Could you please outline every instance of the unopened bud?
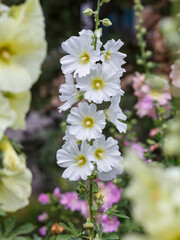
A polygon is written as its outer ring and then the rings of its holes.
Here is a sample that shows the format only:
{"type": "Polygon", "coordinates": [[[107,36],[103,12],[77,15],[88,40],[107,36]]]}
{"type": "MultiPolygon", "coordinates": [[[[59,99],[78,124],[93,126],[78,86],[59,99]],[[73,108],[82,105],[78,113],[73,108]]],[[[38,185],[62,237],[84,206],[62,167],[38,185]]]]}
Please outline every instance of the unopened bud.
{"type": "Polygon", "coordinates": [[[84,228],[94,228],[94,224],[90,222],[90,220],[91,219],[87,218],[87,222],[84,224],[83,225],[84,228]]]}
{"type": "Polygon", "coordinates": [[[91,16],[93,14],[93,10],[89,8],[87,8],[83,13],[88,16],[91,16]]]}
{"type": "Polygon", "coordinates": [[[111,0],[105,0],[102,2],[107,3],[111,2],[109,1],[111,0]]]}
{"type": "Polygon", "coordinates": [[[97,38],[100,38],[102,35],[102,28],[100,28],[96,30],[95,31],[94,33],[97,38]]]}
{"type": "Polygon", "coordinates": [[[112,23],[108,18],[104,18],[102,21],[102,24],[107,27],[112,25],[112,23]]]}

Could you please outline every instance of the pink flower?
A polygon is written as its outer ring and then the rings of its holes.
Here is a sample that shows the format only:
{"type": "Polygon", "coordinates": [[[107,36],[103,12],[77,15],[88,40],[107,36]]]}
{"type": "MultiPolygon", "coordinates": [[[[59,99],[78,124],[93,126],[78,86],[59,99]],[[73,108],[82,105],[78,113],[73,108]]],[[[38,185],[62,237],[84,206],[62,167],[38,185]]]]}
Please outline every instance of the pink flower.
{"type": "Polygon", "coordinates": [[[82,215],[86,218],[88,218],[90,214],[89,209],[89,205],[87,201],[85,201],[81,200],[80,203],[80,211],[82,215]]]}
{"type": "Polygon", "coordinates": [[[159,143],[157,143],[155,144],[150,146],[150,151],[152,152],[156,150],[157,149],[159,149],[159,143]]]}
{"type": "Polygon", "coordinates": [[[81,200],[79,200],[78,195],[76,192],[68,192],[61,195],[60,203],[67,209],[68,208],[72,210],[73,211],[77,211],[75,210],[80,211],[81,209],[81,200]]]}
{"type": "Polygon", "coordinates": [[[100,195],[100,194],[104,196],[103,200],[104,202],[104,203],[101,207],[102,210],[104,211],[113,206],[113,204],[118,203],[121,199],[122,189],[118,189],[117,185],[113,184],[114,183],[110,181],[110,182],[107,183],[109,184],[104,184],[103,182],[99,182],[98,184],[101,189],[99,193],[97,194],[100,195]]]}
{"type": "Polygon", "coordinates": [[[47,227],[45,226],[41,227],[39,230],[39,234],[42,236],[46,236],[47,232],[47,227]]]}
{"type": "Polygon", "coordinates": [[[132,143],[131,148],[132,151],[136,153],[139,158],[143,160],[145,159],[144,154],[146,151],[146,150],[142,145],[141,143],[132,143]]]}
{"type": "Polygon", "coordinates": [[[38,200],[41,204],[45,205],[49,203],[50,200],[48,195],[44,193],[43,193],[39,195],[38,200]]]}
{"type": "Polygon", "coordinates": [[[117,219],[117,217],[113,216],[113,220],[110,219],[107,215],[103,215],[101,218],[101,222],[103,227],[103,232],[115,232],[117,231],[120,224],[120,223],[117,219]]]}
{"type": "Polygon", "coordinates": [[[154,109],[153,106],[153,102],[152,98],[148,97],[150,96],[145,96],[143,99],[139,100],[137,104],[136,103],[135,108],[137,111],[137,115],[142,118],[142,117],[146,116],[146,115],[151,117],[154,118],[155,118],[156,114],[154,109]]]}
{"type": "Polygon", "coordinates": [[[43,222],[47,220],[48,219],[48,215],[47,212],[44,212],[38,216],[38,220],[39,222],[43,222]]]}
{"type": "Polygon", "coordinates": [[[152,163],[152,159],[149,159],[145,162],[149,163],[152,163]]]}
{"type": "Polygon", "coordinates": [[[171,70],[170,77],[172,79],[172,83],[175,87],[180,88],[180,60],[177,60],[174,65],[171,66],[171,70]]]}
{"type": "Polygon", "coordinates": [[[132,80],[133,80],[133,87],[135,91],[134,94],[135,96],[140,97],[142,95],[141,88],[145,79],[144,75],[139,74],[141,73],[136,72],[135,75],[132,80]]]}
{"type": "Polygon", "coordinates": [[[61,195],[60,188],[56,187],[53,192],[53,193],[56,197],[60,198],[61,195]]]}
{"type": "Polygon", "coordinates": [[[153,130],[152,128],[149,134],[150,137],[154,137],[160,130],[158,128],[154,128],[153,130]]]}

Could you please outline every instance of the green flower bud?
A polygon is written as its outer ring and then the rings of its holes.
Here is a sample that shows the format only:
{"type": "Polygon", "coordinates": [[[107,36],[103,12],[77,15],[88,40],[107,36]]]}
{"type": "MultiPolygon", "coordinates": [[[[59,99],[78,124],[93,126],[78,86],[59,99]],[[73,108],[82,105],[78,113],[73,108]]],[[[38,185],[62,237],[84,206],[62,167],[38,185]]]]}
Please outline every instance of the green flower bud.
{"type": "Polygon", "coordinates": [[[112,25],[112,23],[108,18],[104,18],[102,21],[102,24],[107,27],[112,25]]]}
{"type": "Polygon", "coordinates": [[[141,59],[138,59],[137,62],[138,65],[143,65],[144,63],[145,62],[141,59]]]}
{"type": "Polygon", "coordinates": [[[86,223],[84,224],[83,225],[84,228],[93,228],[94,226],[94,224],[90,222],[90,219],[88,218],[86,223]]]}
{"type": "Polygon", "coordinates": [[[97,38],[100,38],[102,35],[102,28],[100,28],[96,30],[95,31],[94,33],[97,38]]]}
{"type": "Polygon", "coordinates": [[[87,8],[83,13],[88,16],[91,16],[93,14],[93,10],[89,8],[87,8]]]}
{"type": "Polygon", "coordinates": [[[98,235],[97,233],[96,236],[93,240],[101,240],[98,235]]]}
{"type": "Polygon", "coordinates": [[[105,0],[102,2],[107,3],[111,2],[109,1],[111,0],[105,0]]]}

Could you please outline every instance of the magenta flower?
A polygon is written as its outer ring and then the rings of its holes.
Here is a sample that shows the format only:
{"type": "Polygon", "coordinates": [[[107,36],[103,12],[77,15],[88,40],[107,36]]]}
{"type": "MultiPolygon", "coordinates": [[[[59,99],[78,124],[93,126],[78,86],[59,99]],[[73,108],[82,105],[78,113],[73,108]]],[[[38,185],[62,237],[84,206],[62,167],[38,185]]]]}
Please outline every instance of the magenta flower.
{"type": "Polygon", "coordinates": [[[107,215],[103,215],[101,218],[101,222],[103,227],[103,232],[115,232],[117,231],[120,224],[120,223],[117,218],[118,217],[113,216],[113,220],[110,219],[107,215]]]}
{"type": "Polygon", "coordinates": [[[131,148],[132,151],[135,152],[140,159],[145,160],[144,154],[146,151],[146,150],[142,145],[141,143],[132,143],[131,148]]]}
{"type": "Polygon", "coordinates": [[[45,205],[49,203],[50,199],[48,195],[44,193],[43,193],[39,195],[38,200],[41,204],[45,205]]]}
{"type": "Polygon", "coordinates": [[[39,230],[39,234],[42,236],[46,236],[47,232],[47,227],[45,226],[41,227],[39,230]]]}
{"type": "Polygon", "coordinates": [[[61,195],[60,203],[66,208],[67,210],[67,208],[72,210],[70,211],[80,211],[81,209],[81,199],[80,201],[76,192],[68,192],[61,195]]]}
{"type": "Polygon", "coordinates": [[[38,215],[38,220],[39,222],[43,222],[47,220],[48,219],[48,215],[47,212],[43,212],[42,214],[38,215]]]}
{"type": "Polygon", "coordinates": [[[113,204],[118,203],[121,199],[122,189],[118,189],[117,185],[113,184],[113,182],[108,182],[108,184],[104,184],[103,182],[98,182],[98,184],[101,189],[102,190],[98,193],[101,194],[105,197],[103,199],[104,203],[101,207],[102,210],[104,211],[113,206],[113,204]]]}
{"type": "Polygon", "coordinates": [[[53,193],[56,197],[60,198],[61,195],[60,188],[56,187],[53,192],[53,193]]]}

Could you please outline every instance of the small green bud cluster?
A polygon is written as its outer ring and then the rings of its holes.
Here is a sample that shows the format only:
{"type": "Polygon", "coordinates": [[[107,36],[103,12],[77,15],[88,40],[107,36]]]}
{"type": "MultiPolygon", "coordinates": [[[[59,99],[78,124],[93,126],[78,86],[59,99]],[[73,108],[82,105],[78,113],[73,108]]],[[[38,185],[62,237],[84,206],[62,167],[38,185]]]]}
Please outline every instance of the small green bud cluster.
{"type": "Polygon", "coordinates": [[[137,18],[138,19],[138,23],[135,27],[135,28],[137,31],[136,37],[138,42],[138,46],[140,47],[141,52],[141,56],[138,56],[137,59],[137,64],[144,67],[147,73],[148,72],[150,68],[151,69],[155,67],[155,66],[152,62],[148,61],[149,57],[150,59],[152,55],[152,52],[148,50],[146,52],[146,47],[147,45],[145,40],[144,39],[144,38],[147,33],[146,27],[145,29],[143,26],[143,22],[144,24],[142,17],[143,5],[141,4],[141,0],[134,0],[135,6],[134,4],[135,15],[137,18]]]}
{"type": "Polygon", "coordinates": [[[88,8],[87,8],[83,13],[88,16],[92,16],[94,13],[94,11],[92,9],[88,8]]]}

